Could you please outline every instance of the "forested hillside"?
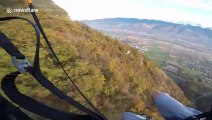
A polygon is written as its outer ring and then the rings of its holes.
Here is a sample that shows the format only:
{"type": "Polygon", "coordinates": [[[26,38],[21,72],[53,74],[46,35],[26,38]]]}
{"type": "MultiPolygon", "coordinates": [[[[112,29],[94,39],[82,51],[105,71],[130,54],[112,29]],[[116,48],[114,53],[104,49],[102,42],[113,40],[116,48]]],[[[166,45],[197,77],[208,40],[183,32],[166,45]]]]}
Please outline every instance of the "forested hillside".
{"type": "MultiPolygon", "coordinates": [[[[50,40],[53,47],[69,74],[87,97],[111,120],[120,120],[123,111],[131,111],[139,114],[144,113],[153,116],[154,120],[162,119],[153,104],[150,96],[152,91],[156,89],[167,92],[182,102],[188,104],[188,100],[184,97],[183,93],[175,83],[166,76],[164,72],[157,67],[155,63],[144,57],[138,50],[100,33],[79,22],[70,20],[66,13],[52,2],[48,0],[35,0],[35,7],[39,8],[38,16],[40,21],[50,40]]],[[[14,21],[6,22],[0,22],[0,31],[6,34],[19,48],[27,57],[32,63],[35,49],[35,33],[32,27],[25,22],[18,20],[14,21]]],[[[66,93],[82,103],[85,103],[82,98],[68,81],[53,58],[46,45],[42,39],[41,52],[41,65],[43,73],[57,86],[63,90],[66,93]]],[[[18,87],[23,93],[47,104],[64,110],[78,112],[76,109],[54,96],[40,85],[26,73],[19,77],[17,83],[18,87]]],[[[0,48],[0,79],[7,73],[16,70],[11,63],[10,57],[4,50],[0,48]]],[[[0,17],[13,15],[25,17],[32,20],[32,18],[29,13],[6,13],[7,6],[0,4],[0,17]]],[[[25,4],[21,3],[17,6],[25,8],[25,4]]],[[[40,118],[38,116],[32,115],[38,119],[40,118]]],[[[17,4],[12,4],[14,8],[17,4]]]]}

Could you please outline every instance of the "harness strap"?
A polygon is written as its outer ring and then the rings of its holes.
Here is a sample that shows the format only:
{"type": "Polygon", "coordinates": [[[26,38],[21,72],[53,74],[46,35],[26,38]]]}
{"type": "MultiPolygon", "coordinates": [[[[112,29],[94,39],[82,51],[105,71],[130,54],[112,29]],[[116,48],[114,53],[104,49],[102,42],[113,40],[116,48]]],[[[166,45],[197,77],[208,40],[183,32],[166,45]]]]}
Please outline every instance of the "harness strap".
{"type": "Polygon", "coordinates": [[[17,107],[16,107],[0,95],[0,119],[3,120],[31,120],[31,118],[29,117],[22,111],[17,107]]]}
{"type": "Polygon", "coordinates": [[[26,70],[43,86],[49,90],[55,95],[56,95],[63,100],[64,100],[69,103],[73,106],[86,113],[97,119],[97,120],[101,118],[97,118],[99,117],[95,115],[97,114],[92,111],[88,109],[76,101],[72,98],[68,96],[63,92],[57,88],[49,81],[47,79],[41,72],[40,69],[30,68],[26,70]]]}
{"type": "Polygon", "coordinates": [[[1,37],[0,44],[3,48],[4,48],[6,52],[12,56],[16,56],[16,58],[21,59],[25,59],[25,57],[12,43],[7,37],[8,36],[6,36],[2,33],[0,33],[0,39],[1,37]]]}
{"type": "MultiPolygon", "coordinates": [[[[43,29],[35,12],[31,12],[33,18],[40,31],[42,35],[50,50],[54,56],[58,64],[59,64],[66,76],[70,81],[76,89],[85,100],[93,109],[101,118],[101,119],[106,120],[107,118],[93,105],[88,99],[81,91],[77,85],[76,85],[72,79],[68,74],[63,66],[60,61],[53,49],[43,29]]],[[[29,4],[29,8],[32,9],[34,9],[32,4],[33,3],[29,4]]]]}
{"type": "MultiPolygon", "coordinates": [[[[22,19],[25,20],[32,24],[33,27],[35,28],[37,37],[36,51],[34,61],[34,63],[33,68],[28,62],[28,60],[26,63],[26,59],[22,60],[24,59],[17,59],[17,54],[12,54],[7,50],[5,51],[13,57],[15,57],[14,62],[17,64],[13,64],[18,68],[21,67],[21,71],[23,69],[26,70],[22,72],[28,72],[41,84],[46,88],[52,92],[55,95],[69,103],[83,112],[87,114],[96,120],[104,120],[104,118],[97,113],[96,113],[85,107],[78,102],[76,101],[72,98],[68,96],[55,86],[43,75],[40,69],[39,62],[39,55],[40,41],[40,37],[39,30],[36,25],[35,25],[30,21],[24,18],[18,17],[7,17],[5,18],[0,18],[0,22],[2,20],[22,19]],[[24,61],[23,62],[19,62],[18,60],[24,61]]],[[[10,49],[8,48],[15,49],[15,46],[13,45],[11,45],[13,43],[11,42],[10,42],[11,44],[10,44],[11,46],[5,46],[3,45],[5,41],[11,41],[8,39],[9,38],[5,39],[1,43],[4,49],[10,49]]],[[[5,34],[4,36],[2,32],[1,34],[0,39],[1,42],[1,36],[3,36],[4,39],[5,37],[5,34]]],[[[5,89],[4,92],[7,92],[8,89],[5,89]]],[[[18,51],[17,47],[16,50],[17,51],[18,51]]],[[[31,103],[29,102],[28,102],[29,104],[31,103]]],[[[9,96],[8,93],[7,95],[9,96]]],[[[15,103],[15,98],[14,101],[15,103]]],[[[20,104],[22,103],[17,103],[20,104]]],[[[20,51],[19,52],[20,54],[20,51]]],[[[20,69],[19,70],[20,72],[20,69]]]]}
{"type": "MultiPolygon", "coordinates": [[[[45,105],[44,104],[33,99],[19,92],[15,84],[16,77],[21,74],[19,73],[21,72],[14,72],[5,76],[2,81],[2,89],[9,99],[15,103],[19,105],[25,109],[29,110],[29,111],[44,117],[49,119],[58,120],[95,120],[95,119],[88,115],[79,115],[71,113],[61,111],[45,105]]],[[[24,120],[26,119],[22,119],[20,120],[24,120]]]]}

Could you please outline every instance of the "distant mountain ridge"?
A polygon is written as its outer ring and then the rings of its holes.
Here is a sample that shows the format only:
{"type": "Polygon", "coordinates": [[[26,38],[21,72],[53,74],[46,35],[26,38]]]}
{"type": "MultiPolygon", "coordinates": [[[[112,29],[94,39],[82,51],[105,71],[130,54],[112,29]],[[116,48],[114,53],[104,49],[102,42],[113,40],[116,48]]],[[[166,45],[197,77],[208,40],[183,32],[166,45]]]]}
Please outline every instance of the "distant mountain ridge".
{"type": "Polygon", "coordinates": [[[166,21],[153,19],[146,19],[132,18],[118,17],[116,18],[104,18],[100,19],[86,20],[81,20],[82,22],[93,21],[108,20],[113,20],[117,22],[123,21],[127,22],[136,23],[136,22],[138,23],[142,21],[146,21],[146,22],[150,21],[155,22],[167,23],[179,25],[186,25],[184,26],[188,25],[186,26],[200,27],[204,29],[212,29],[212,27],[205,27],[197,23],[187,22],[182,21],[181,23],[181,21],[177,22],[166,21]]]}
{"type": "Polygon", "coordinates": [[[106,32],[111,32],[119,34],[119,33],[130,34],[134,34],[143,36],[147,37],[151,37],[157,39],[162,39],[167,41],[174,42],[181,44],[187,44],[191,45],[195,47],[208,47],[208,48],[212,47],[212,30],[208,28],[204,28],[197,26],[187,25],[161,21],[155,20],[142,19],[130,18],[109,18],[105,19],[89,20],[80,21],[95,29],[106,32]]]}

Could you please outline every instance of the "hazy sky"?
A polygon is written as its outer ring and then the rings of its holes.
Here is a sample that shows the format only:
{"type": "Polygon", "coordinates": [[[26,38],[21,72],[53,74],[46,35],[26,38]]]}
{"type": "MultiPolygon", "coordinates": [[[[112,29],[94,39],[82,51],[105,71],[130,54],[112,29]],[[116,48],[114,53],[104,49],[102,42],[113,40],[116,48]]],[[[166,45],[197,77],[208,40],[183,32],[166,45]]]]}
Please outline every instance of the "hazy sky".
{"type": "Polygon", "coordinates": [[[72,19],[77,20],[86,20],[106,18],[121,17],[137,18],[146,19],[166,20],[165,21],[192,23],[199,24],[205,27],[212,27],[212,0],[53,0],[55,3],[67,11],[72,19]]]}

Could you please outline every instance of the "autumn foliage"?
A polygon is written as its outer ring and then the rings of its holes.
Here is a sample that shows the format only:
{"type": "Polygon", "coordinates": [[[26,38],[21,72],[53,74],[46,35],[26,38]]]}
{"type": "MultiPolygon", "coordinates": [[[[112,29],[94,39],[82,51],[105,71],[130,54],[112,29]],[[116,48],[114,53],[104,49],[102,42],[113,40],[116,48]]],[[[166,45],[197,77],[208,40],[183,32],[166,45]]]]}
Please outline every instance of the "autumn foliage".
{"type": "MultiPolygon", "coordinates": [[[[131,111],[139,114],[144,113],[151,115],[156,120],[161,118],[153,104],[150,95],[153,90],[158,89],[169,93],[184,103],[188,103],[182,92],[174,82],[168,78],[164,72],[159,69],[155,63],[151,61],[141,54],[138,50],[100,33],[77,21],[71,21],[63,10],[46,0],[45,3],[48,3],[48,7],[41,4],[40,0],[39,0],[34,4],[41,10],[38,14],[41,23],[53,47],[62,63],[69,74],[87,97],[107,116],[112,120],[116,120],[121,119],[122,112],[127,111],[131,111]]],[[[35,33],[32,27],[25,22],[18,20],[8,22],[0,22],[0,31],[6,34],[19,48],[27,57],[32,63],[35,49],[35,33]]],[[[84,100],[66,78],[43,40],[42,39],[41,52],[41,65],[42,71],[52,82],[66,93],[87,106],[84,100]]],[[[39,84],[31,77],[27,74],[24,74],[18,78],[17,84],[20,91],[36,99],[54,107],[69,111],[80,112],[71,106],[60,100],[39,84]]],[[[0,48],[0,79],[7,73],[16,70],[10,62],[10,58],[3,49],[0,48]]],[[[16,15],[32,19],[29,13],[14,13],[10,15],[16,15]]],[[[0,16],[9,16],[4,12],[5,6],[0,5],[0,16]]],[[[37,116],[33,115],[35,118],[39,118],[37,116]]]]}

